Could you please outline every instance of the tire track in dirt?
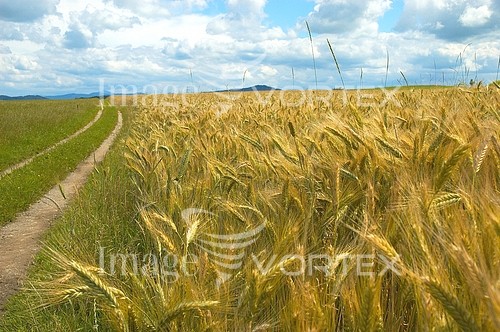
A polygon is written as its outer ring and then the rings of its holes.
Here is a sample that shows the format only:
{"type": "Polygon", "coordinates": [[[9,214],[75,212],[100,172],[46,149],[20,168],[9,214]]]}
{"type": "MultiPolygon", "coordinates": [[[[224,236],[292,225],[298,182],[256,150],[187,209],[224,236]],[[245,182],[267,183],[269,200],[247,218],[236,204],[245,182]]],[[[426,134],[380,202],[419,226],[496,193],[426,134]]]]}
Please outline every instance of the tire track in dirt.
{"type": "Polygon", "coordinates": [[[41,249],[40,238],[50,226],[52,220],[59,216],[85,182],[97,163],[101,162],[115,139],[122,126],[122,115],[119,111],[117,124],[110,135],[106,138],[98,149],[78,165],[75,171],[71,173],[60,183],[56,185],[39,201],[31,205],[28,210],[17,215],[14,221],[0,229],[0,316],[2,315],[4,306],[8,298],[16,292],[24,279],[28,268],[34,256],[41,249]]]}
{"type": "Polygon", "coordinates": [[[0,179],[11,173],[16,170],[25,166],[31,163],[35,159],[48,153],[59,146],[78,136],[87,130],[99,120],[102,114],[103,108],[102,103],[100,109],[92,121],[91,121],[86,125],[74,133],[51,146],[33,156],[26,159],[0,172],[0,179]]]}

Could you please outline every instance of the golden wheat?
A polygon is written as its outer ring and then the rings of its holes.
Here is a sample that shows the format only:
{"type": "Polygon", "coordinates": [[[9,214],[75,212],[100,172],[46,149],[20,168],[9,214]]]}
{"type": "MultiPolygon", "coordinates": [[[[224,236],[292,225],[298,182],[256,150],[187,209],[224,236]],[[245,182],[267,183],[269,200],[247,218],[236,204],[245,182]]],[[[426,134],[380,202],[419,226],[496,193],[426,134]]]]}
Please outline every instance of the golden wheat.
{"type": "Polygon", "coordinates": [[[498,329],[500,252],[498,209],[500,181],[500,151],[497,112],[491,107],[497,100],[493,90],[420,90],[398,91],[393,102],[385,101],[383,92],[372,91],[379,106],[358,104],[355,92],[313,92],[300,97],[297,92],[284,91],[279,94],[207,94],[161,97],[161,108],[153,96],[145,99],[126,145],[127,151],[124,157],[137,190],[137,215],[143,231],[142,254],[167,251],[184,259],[197,256],[198,273],[175,274],[171,271],[159,276],[134,276],[108,285],[76,263],[68,265],[82,283],[58,294],[66,301],[89,293],[89,287],[102,294],[108,305],[120,308],[122,325],[139,329],[192,330],[360,330],[482,330],[491,331],[498,329]],[[241,263],[232,261],[237,255],[231,250],[217,252],[228,269],[222,270],[198,242],[207,234],[229,236],[253,229],[262,224],[266,225],[243,252],[241,263]],[[192,207],[208,212],[184,219],[181,212],[192,207]],[[358,274],[362,268],[371,268],[369,277],[358,274]],[[373,256],[374,264],[360,260],[373,256]],[[221,272],[230,275],[221,281],[221,272]]]}

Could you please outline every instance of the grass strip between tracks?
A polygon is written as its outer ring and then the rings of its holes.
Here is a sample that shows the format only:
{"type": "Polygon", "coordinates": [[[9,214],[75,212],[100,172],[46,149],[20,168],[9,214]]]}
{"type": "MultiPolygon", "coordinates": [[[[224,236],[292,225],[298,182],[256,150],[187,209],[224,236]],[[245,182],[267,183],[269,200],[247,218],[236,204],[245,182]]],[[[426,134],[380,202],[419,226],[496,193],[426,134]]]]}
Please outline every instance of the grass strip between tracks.
{"type": "Polygon", "coordinates": [[[117,111],[113,108],[106,108],[100,120],[96,124],[74,139],[58,147],[47,154],[37,158],[30,164],[14,172],[0,180],[0,226],[12,221],[16,214],[24,210],[31,204],[40,198],[49,189],[67,176],[70,172],[74,170],[78,164],[97,148],[102,142],[111,132],[115,125],[117,120],[117,111]]]}

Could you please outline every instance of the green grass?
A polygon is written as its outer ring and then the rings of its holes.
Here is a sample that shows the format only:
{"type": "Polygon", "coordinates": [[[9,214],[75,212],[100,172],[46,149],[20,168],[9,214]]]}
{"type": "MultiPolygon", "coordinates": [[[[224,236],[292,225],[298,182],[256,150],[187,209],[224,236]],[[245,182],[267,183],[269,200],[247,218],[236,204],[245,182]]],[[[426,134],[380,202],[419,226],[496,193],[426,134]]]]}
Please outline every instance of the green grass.
{"type": "MultiPolygon", "coordinates": [[[[99,245],[105,246],[112,250],[122,251],[131,243],[138,243],[141,236],[140,226],[134,222],[134,188],[130,178],[130,172],[122,161],[124,148],[123,141],[128,135],[132,113],[122,108],[124,122],[120,134],[103,162],[98,166],[73,202],[60,218],[54,222],[54,225],[43,241],[52,246],[74,250],[74,254],[85,258],[90,263],[96,263],[99,245]]],[[[100,321],[102,315],[94,310],[93,301],[52,307],[41,310],[35,307],[41,302],[40,296],[30,291],[23,291],[12,297],[7,304],[6,313],[0,321],[0,331],[4,332],[11,331],[91,331],[94,323],[94,313],[100,321]]],[[[31,269],[29,283],[54,277],[56,268],[46,253],[42,252],[37,256],[31,269]]],[[[99,323],[99,331],[107,331],[106,323],[99,323]]]]}
{"type": "Polygon", "coordinates": [[[98,122],[82,134],[44,155],[36,158],[32,163],[11,173],[0,180],[0,225],[4,224],[12,220],[15,214],[26,209],[29,205],[37,200],[47,191],[58,182],[64,179],[66,175],[70,172],[85,158],[102,143],[102,142],[109,134],[116,124],[117,114],[116,110],[112,108],[107,108],[98,122]]]}
{"type": "Polygon", "coordinates": [[[82,99],[78,100],[6,101],[0,101],[0,171],[40,152],[82,128],[96,116],[98,108],[96,99],[82,99]]]}

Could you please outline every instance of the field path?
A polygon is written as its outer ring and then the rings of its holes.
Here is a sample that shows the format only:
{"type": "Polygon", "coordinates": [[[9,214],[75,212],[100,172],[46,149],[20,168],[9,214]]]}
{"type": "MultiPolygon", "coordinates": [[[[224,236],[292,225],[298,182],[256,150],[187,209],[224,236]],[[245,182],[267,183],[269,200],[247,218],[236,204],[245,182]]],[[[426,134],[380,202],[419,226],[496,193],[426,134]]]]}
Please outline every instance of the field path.
{"type": "Polygon", "coordinates": [[[51,146],[33,156],[26,159],[0,172],[0,179],[16,170],[25,166],[32,162],[36,158],[44,155],[48,153],[57,147],[65,143],[81,134],[87,130],[98,121],[102,114],[103,108],[102,103],[100,109],[92,121],[91,121],[86,125],[74,133],[51,146]]]}
{"type": "Polygon", "coordinates": [[[61,213],[85,182],[97,163],[102,161],[122,126],[122,115],[119,111],[117,124],[112,132],[96,151],[77,166],[76,170],[71,173],[60,183],[56,185],[39,201],[31,205],[28,210],[18,215],[14,221],[0,229],[0,316],[7,298],[17,291],[34,256],[41,247],[40,240],[45,231],[49,228],[51,221],[61,213]],[[65,194],[63,198],[60,187],[65,194]]]}

